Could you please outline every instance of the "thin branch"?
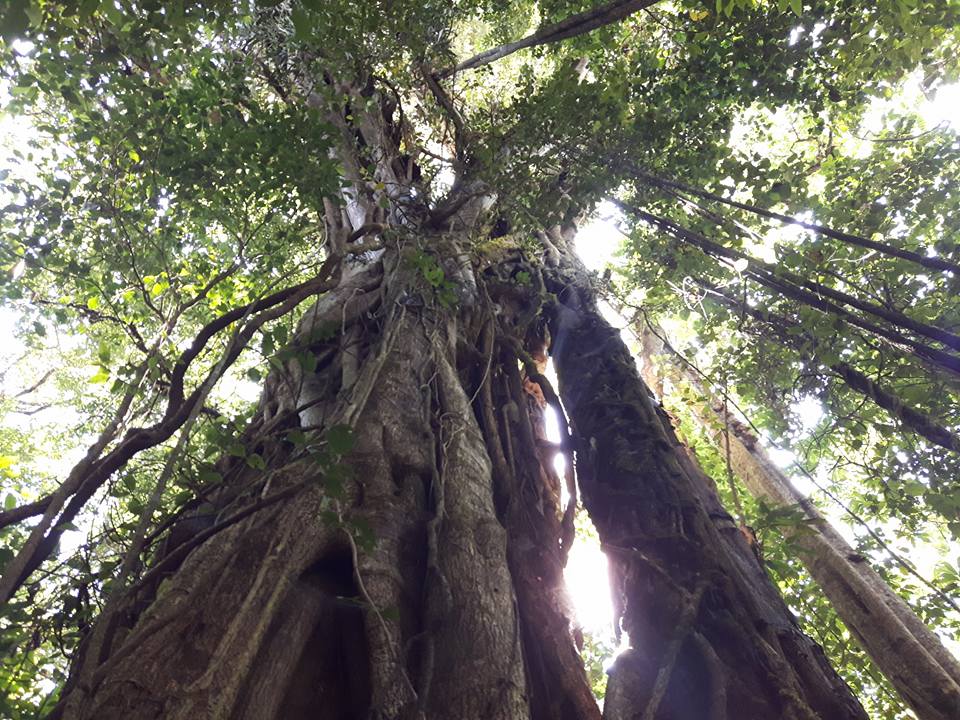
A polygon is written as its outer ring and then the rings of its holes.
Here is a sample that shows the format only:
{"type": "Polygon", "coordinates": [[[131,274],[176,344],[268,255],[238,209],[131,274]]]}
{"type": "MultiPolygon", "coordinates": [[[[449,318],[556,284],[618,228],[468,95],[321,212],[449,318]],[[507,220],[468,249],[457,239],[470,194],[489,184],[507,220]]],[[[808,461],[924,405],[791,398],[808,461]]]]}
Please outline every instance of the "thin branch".
{"type": "Polygon", "coordinates": [[[875,133],[875,137],[864,137],[851,133],[851,135],[857,139],[878,144],[896,144],[910,142],[921,138],[927,135],[944,130],[948,127],[949,123],[944,120],[928,130],[912,135],[904,135],[889,137],[880,137],[875,133]]]}
{"type": "MultiPolygon", "coordinates": [[[[66,523],[71,522],[103,483],[138,453],[166,441],[188,418],[197,404],[205,397],[206,382],[202,382],[188,397],[184,396],[184,379],[189,366],[216,333],[243,318],[252,317],[237,337],[237,341],[225,351],[223,361],[208,373],[208,381],[214,375],[221,375],[234,362],[255,332],[265,323],[287,313],[306,298],[334,287],[337,281],[339,258],[335,257],[325,262],[316,277],[224,314],[203,327],[190,347],[182,353],[173,371],[166,410],[161,421],[148,428],[131,429],[112,450],[100,459],[100,454],[112,438],[120,421],[119,410],[114,422],[91,449],[56,492],[46,508],[42,521],[32,528],[30,537],[14,559],[8,564],[0,581],[0,603],[6,603],[30,575],[53,551],[66,523]],[[73,496],[61,514],[57,514],[71,495],[73,496]]],[[[135,390],[132,386],[121,408],[125,416],[135,390]]]]}
{"type": "Polygon", "coordinates": [[[454,126],[454,147],[458,156],[463,153],[465,127],[462,115],[457,109],[452,100],[433,75],[429,72],[429,68],[422,67],[422,76],[431,93],[450,118],[454,126]]]}
{"type": "Polygon", "coordinates": [[[26,388],[16,393],[13,397],[17,398],[21,398],[34,392],[50,378],[55,370],[51,368],[44,373],[41,378],[26,388]]]}
{"type": "MultiPolygon", "coordinates": [[[[743,259],[773,275],[836,301],[845,304],[923,336],[937,341],[955,350],[960,350],[960,336],[936,326],[914,320],[896,309],[888,306],[893,303],[879,304],[860,299],[847,293],[815,281],[800,276],[781,267],[774,267],[737,250],[727,248],[703,238],[717,254],[732,256],[736,259],[743,259]]],[[[677,193],[670,191],[672,195],[701,212],[709,219],[722,227],[724,218],[677,193]]],[[[843,282],[850,284],[845,278],[843,282]]],[[[743,229],[753,235],[751,231],[743,229]]]]}
{"type": "Polygon", "coordinates": [[[703,281],[696,281],[710,293],[713,300],[739,313],[746,314],[769,327],[784,342],[798,350],[800,341],[808,346],[814,360],[837,374],[852,390],[873,400],[876,404],[902,423],[905,427],[933,443],[951,451],[960,452],[960,437],[938,423],[926,413],[907,404],[893,392],[845,362],[826,363],[819,356],[819,341],[806,332],[791,333],[790,329],[800,327],[787,318],[760,307],[752,307],[724,293],[721,289],[703,281]]]}
{"type": "MultiPolygon", "coordinates": [[[[682,242],[698,247],[708,256],[747,261],[747,268],[742,274],[775,292],[838,318],[847,324],[852,325],[891,342],[896,346],[905,346],[910,348],[916,356],[960,376],[960,357],[932,347],[927,344],[908,337],[901,333],[873,323],[841,307],[823,299],[819,295],[851,297],[817,284],[815,293],[798,286],[812,284],[802,278],[764,263],[735,250],[720,245],[665,218],[656,216],[617,200],[611,201],[622,209],[666,232],[682,242]],[[792,284],[790,278],[795,278],[797,284],[792,284]]],[[[920,323],[928,333],[939,329],[920,323]]],[[[900,315],[889,311],[885,311],[889,316],[900,315]]],[[[917,325],[916,321],[906,320],[911,325],[917,325]]],[[[895,325],[905,326],[892,320],[895,325]]]]}
{"type": "Polygon", "coordinates": [[[53,495],[48,495],[36,501],[15,507],[11,509],[0,512],[0,529],[20,522],[28,518],[43,514],[51,501],[53,495]]]}
{"type": "Polygon", "coordinates": [[[133,585],[128,589],[128,593],[148,585],[151,581],[178,564],[194,549],[215,535],[255,513],[285,499],[292,497],[309,485],[308,481],[302,481],[249,504],[211,527],[198,533],[189,540],[179,545],[149,570],[133,585]]]}
{"type": "Polygon", "coordinates": [[[40,305],[70,308],[87,318],[90,323],[94,323],[106,321],[119,325],[123,330],[133,340],[136,347],[143,352],[148,352],[147,344],[136,326],[114,315],[94,310],[82,304],[69,302],[63,303],[37,297],[32,301],[40,305]]]}

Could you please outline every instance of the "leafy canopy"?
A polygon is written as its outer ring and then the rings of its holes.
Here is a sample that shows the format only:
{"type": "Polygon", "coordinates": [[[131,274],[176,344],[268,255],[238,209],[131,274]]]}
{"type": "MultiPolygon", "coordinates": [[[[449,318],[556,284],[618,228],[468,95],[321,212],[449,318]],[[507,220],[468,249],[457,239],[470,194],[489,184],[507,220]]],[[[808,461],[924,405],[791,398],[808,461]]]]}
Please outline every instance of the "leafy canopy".
{"type": "MultiPolygon", "coordinates": [[[[517,238],[564,219],[582,218],[609,196],[709,240],[696,243],[626,209],[621,220],[629,238],[610,289],[612,303],[638,306],[662,322],[691,356],[795,462],[825,487],[828,516],[855,518],[863,551],[933,624],[955,633],[959,617],[941,597],[960,589],[955,554],[946,543],[960,534],[959,449],[938,444],[903,419],[905,405],[953,437],[960,433],[957,375],[922,349],[956,355],[957,348],[842,302],[843,314],[813,302],[832,290],[944,333],[960,332],[957,274],[778,223],[719,201],[729,198],[956,264],[958,141],[954,127],[930,127],[914,107],[896,107],[910,92],[929,97],[958,79],[957,1],[676,0],[654,4],[591,32],[545,43],[460,73],[441,72],[484,50],[534,33],[595,6],[566,0],[327,2],[13,0],[0,9],[2,126],[8,137],[0,164],[0,321],[10,338],[2,366],[0,461],[5,511],[12,513],[48,495],[129,397],[123,423],[142,427],[161,420],[179,360],[202,328],[224,314],[316,276],[325,257],[324,200],[338,197],[347,171],[333,152],[342,131],[322,108],[357,102],[323,76],[363,77],[372,93],[391,96],[407,130],[399,145],[418,163],[426,203],[438,206],[449,188],[450,167],[497,192],[497,213],[517,238]],[[877,539],[909,556],[919,546],[939,595],[903,568],[877,539]],[[897,402],[886,406],[852,386],[839,367],[846,365],[878,385],[897,402]],[[424,74],[440,77],[458,117],[424,89],[424,74]],[[812,424],[797,415],[806,402],[822,412],[812,424]]],[[[214,463],[224,453],[263,463],[238,441],[270,364],[312,357],[290,343],[296,311],[261,324],[205,402],[157,508],[147,510],[157,475],[173,448],[173,437],[131,459],[64,530],[59,549],[0,616],[0,713],[30,718],[50,706],[79,639],[117,576],[119,563],[144,512],[152,528],[223,480],[214,463]]],[[[803,573],[767,509],[748,503],[746,511],[763,536],[767,562],[790,601],[878,717],[901,717],[903,711],[803,573]]],[[[219,332],[181,374],[187,391],[199,388],[231,344],[229,333],[219,332]]],[[[0,530],[0,562],[11,561],[30,529],[14,522],[0,530]]],[[[351,439],[338,430],[323,457],[331,468],[351,439]]],[[[718,478],[726,477],[721,457],[698,441],[700,456],[718,478]]]]}

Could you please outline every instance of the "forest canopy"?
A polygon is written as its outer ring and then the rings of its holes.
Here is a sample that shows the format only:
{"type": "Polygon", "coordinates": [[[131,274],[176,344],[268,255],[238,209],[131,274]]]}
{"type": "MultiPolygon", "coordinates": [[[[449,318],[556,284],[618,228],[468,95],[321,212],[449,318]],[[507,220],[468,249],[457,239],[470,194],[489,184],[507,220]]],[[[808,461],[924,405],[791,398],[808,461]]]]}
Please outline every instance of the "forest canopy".
{"type": "MultiPolygon", "coordinates": [[[[655,393],[806,634],[816,642],[872,718],[916,716],[866,654],[801,561],[803,538],[819,530],[801,505],[777,506],[754,495],[730,460],[734,424],[767,449],[782,472],[852,547],[851,562],[871,567],[954,654],[960,633],[960,6],[956,0],[670,0],[597,3],[584,0],[441,1],[12,0],[0,7],[0,559],[0,717],[44,717],[58,706],[97,618],[170,572],[222,525],[196,529],[179,554],[169,539],[185,517],[212,515],[227,529],[291,499],[307,485],[323,499],[315,523],[339,527],[350,539],[353,568],[391,535],[373,519],[341,510],[355,501],[356,453],[366,447],[356,396],[366,369],[385,361],[366,341],[400,315],[455,316],[475,298],[492,315],[467,342],[431,335],[436,346],[456,346],[454,368],[484,433],[490,421],[481,408],[496,362],[487,342],[513,354],[505,365],[542,391],[548,374],[527,342],[536,329],[546,356],[560,353],[554,326],[544,337],[545,309],[563,303],[550,275],[575,245],[592,291],[643,367],[657,371],[655,393]],[[320,377],[332,361],[344,390],[316,390],[317,424],[297,398],[298,426],[271,423],[288,374],[320,377]],[[278,453],[316,466],[320,480],[284,485],[278,453]],[[238,481],[266,483],[250,505],[223,503],[238,481]],[[695,409],[718,398],[726,419],[710,430],[695,409]],[[405,290],[369,293],[393,274],[414,278],[405,290]],[[343,309],[323,316],[323,297],[337,296],[343,309]],[[642,352],[652,333],[662,356],[642,352]],[[395,250],[404,261],[377,266],[395,250]],[[472,266],[483,283],[458,274],[472,266]]],[[[601,697],[620,633],[580,619],[588,633],[580,647],[593,693],[601,697]]],[[[573,502],[557,477],[558,529],[578,527],[574,547],[600,543],[573,485],[573,502]]],[[[432,427],[444,449],[454,443],[440,412],[432,427]]],[[[511,503],[491,494],[509,536],[511,503]]],[[[438,404],[450,394],[440,368],[422,386],[439,383],[438,404]]],[[[496,424],[511,414],[493,391],[496,424]]],[[[550,452],[574,463],[564,438],[550,452]]],[[[391,627],[390,608],[378,608],[378,622],[391,627]]],[[[552,389],[537,397],[553,410],[552,389]]]]}

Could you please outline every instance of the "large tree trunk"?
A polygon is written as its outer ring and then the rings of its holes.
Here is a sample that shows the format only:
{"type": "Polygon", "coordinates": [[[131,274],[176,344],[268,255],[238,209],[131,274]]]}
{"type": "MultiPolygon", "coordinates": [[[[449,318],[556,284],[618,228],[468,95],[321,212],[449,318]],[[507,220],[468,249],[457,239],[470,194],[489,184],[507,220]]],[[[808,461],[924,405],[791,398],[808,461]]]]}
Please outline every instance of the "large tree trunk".
{"type": "MultiPolygon", "coordinates": [[[[235,457],[220,461],[225,485],[215,503],[217,525],[186,542],[190,552],[178,567],[158,557],[163,578],[152,570],[123,603],[103,616],[79,658],[56,715],[74,718],[417,718],[599,718],[575,645],[563,591],[558,481],[531,434],[542,408],[523,386],[512,344],[496,340],[498,319],[481,305],[475,278],[462,284],[459,314],[441,307],[411,268],[415,247],[345,275],[340,288],[319,301],[301,324],[298,349],[315,357],[317,369],[307,372],[295,358],[268,379],[260,410],[245,438],[246,449],[266,459],[267,470],[256,470],[235,457]],[[330,427],[351,425],[355,447],[341,459],[327,440],[330,427]],[[470,399],[484,408],[487,425],[482,433],[470,399]],[[263,507],[231,525],[229,518],[259,504],[263,507]],[[305,433],[307,441],[291,442],[290,430],[305,433]],[[373,543],[364,542],[364,528],[372,530],[373,543]],[[487,447],[499,447],[492,464],[487,447]]],[[[446,272],[473,275],[453,262],[446,272]]]]}
{"type": "MultiPolygon", "coordinates": [[[[773,587],[662,416],[658,415],[625,347],[597,313],[592,290],[568,248],[573,226],[538,234],[545,256],[529,262],[509,235],[480,250],[494,196],[463,167],[447,198],[428,204],[429,188],[415,186],[411,159],[404,162],[392,113],[367,82],[334,86],[337,99],[327,110],[339,134],[344,196],[326,203],[327,249],[341,269],[340,283],[305,314],[284,368],[272,372],[243,444],[263,462],[228,456],[221,461],[222,485],[208,507],[174,526],[187,529],[208,518],[207,526],[169,543],[137,585],[110,602],[76,659],[55,715],[75,719],[469,718],[596,720],[600,716],[576,648],[561,574],[572,537],[573,505],[563,508],[552,458],[558,449],[572,461],[575,437],[551,448],[542,432],[544,405],[561,406],[543,373],[548,346],[557,362],[563,397],[581,441],[576,454],[584,498],[612,560],[622,620],[633,646],[616,661],[605,710],[607,718],[864,718],[862,711],[812,642],[800,633],[773,587]]],[[[437,83],[426,82],[443,107],[450,105],[437,83]]]]}
{"type": "Polygon", "coordinates": [[[632,643],[613,668],[605,710],[606,718],[864,718],[862,711],[812,642],[800,633],[776,592],[662,415],[658,415],[625,347],[597,313],[592,293],[569,255],[558,256],[566,268],[551,271],[552,313],[541,310],[546,293],[537,267],[513,251],[465,268],[455,234],[424,239],[459,292],[455,310],[437,299],[413,267],[424,251],[405,247],[353,270],[304,317],[298,336],[299,357],[271,375],[244,443],[266,460],[266,471],[229,456],[221,461],[224,488],[215,500],[216,523],[161,558],[127,597],[102,617],[80,655],[55,715],[70,718],[563,718],[599,718],[575,645],[561,582],[570,516],[559,508],[559,486],[541,430],[544,401],[557,403],[543,374],[546,314],[552,314],[553,347],[563,396],[580,440],[577,462],[585,500],[611,558],[624,627],[632,643]],[[333,437],[340,425],[352,426],[353,449],[333,437]],[[303,370],[304,352],[316,359],[316,368],[303,370]],[[518,272],[532,273],[533,283],[517,282],[518,272]],[[363,542],[367,526],[375,542],[363,542]]]}
{"type": "Polygon", "coordinates": [[[783,527],[782,531],[800,551],[799,558],[822,589],[840,618],[901,696],[921,720],[951,720],[960,716],[960,664],[907,605],[794,487],[772,461],[757,438],[745,424],[732,417],[721,398],[716,397],[648,325],[641,328],[644,362],[644,376],[648,383],[659,382],[657,372],[687,383],[703,399],[690,407],[699,424],[721,445],[720,438],[727,437],[731,467],[752,494],[776,507],[797,508],[810,523],[801,528],[783,527]]]}
{"type": "Polygon", "coordinates": [[[708,718],[866,718],[865,713],[825,659],[821,649],[801,631],[730,516],[723,510],[714,487],[673,433],[668,417],[656,406],[620,336],[600,315],[587,277],[571,258],[551,276],[550,287],[558,299],[553,321],[554,351],[562,398],[579,439],[578,476],[586,504],[611,564],[618,615],[631,644],[611,668],[604,717],[610,720],[708,718]]]}

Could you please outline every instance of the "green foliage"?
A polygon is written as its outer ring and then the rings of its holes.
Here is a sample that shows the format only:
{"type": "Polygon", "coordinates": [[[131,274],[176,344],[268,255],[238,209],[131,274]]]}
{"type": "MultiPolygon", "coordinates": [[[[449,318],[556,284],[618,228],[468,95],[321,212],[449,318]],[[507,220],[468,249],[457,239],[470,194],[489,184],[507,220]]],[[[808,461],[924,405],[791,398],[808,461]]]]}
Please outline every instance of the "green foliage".
{"type": "MultiPolygon", "coordinates": [[[[456,139],[450,115],[423,86],[423,74],[596,5],[582,0],[296,2],[13,0],[0,7],[0,121],[11,136],[0,152],[0,325],[11,341],[0,369],[0,501],[8,512],[47,494],[103,428],[128,390],[137,425],[158,421],[177,359],[212,318],[315,275],[324,254],[324,199],[336,198],[352,172],[391,210],[384,186],[375,178],[376,149],[359,140],[358,168],[346,168],[332,153],[345,134],[330,109],[361,118],[389,95],[403,151],[418,158],[423,203],[437,206],[450,164],[497,195],[497,209],[532,256],[539,250],[533,230],[581,219],[604,195],[619,192],[732,248],[768,259],[780,275],[790,272],[956,332],[960,329],[957,277],[920,271],[906,261],[760,221],[749,213],[704,203],[704,210],[636,181],[630,166],[925,254],[957,259],[959,146],[953,129],[928,127],[920,115],[894,102],[911,92],[918,97],[958,78],[958,6],[954,1],[677,0],[584,35],[514,55],[446,82],[467,137],[456,139]],[[353,95],[326,77],[360,77],[353,95]]],[[[960,464],[956,454],[923,440],[844,384],[832,367],[847,362],[953,432],[960,429],[958,381],[837,318],[754,284],[745,265],[722,263],[641,223],[632,227],[623,287],[695,344],[703,368],[726,376],[733,397],[765,433],[796,453],[797,460],[877,534],[859,533],[860,549],[934,626],[956,632],[958,620],[938,597],[884,553],[876,536],[907,552],[928,541],[940,556],[931,578],[944,592],[956,594],[960,578],[944,537],[960,535],[960,464]],[[712,300],[698,279],[785,320],[765,324],[712,300]],[[815,423],[800,416],[803,404],[824,410],[815,423]]],[[[66,664],[112,581],[170,447],[148,450],[115,474],[63,538],[56,570],[28,585],[0,618],[0,716],[32,717],[51,707],[66,664]]],[[[274,467],[270,450],[245,443],[256,390],[272,367],[317,371],[316,346],[336,340],[340,327],[319,326],[309,338],[295,338],[296,312],[263,325],[204,409],[157,513],[156,523],[245,473],[259,478],[274,467]]],[[[760,538],[766,564],[794,608],[877,718],[901,717],[903,712],[802,570],[778,528],[796,526],[796,512],[767,509],[744,498],[745,513],[760,538]]],[[[327,501],[321,522],[341,523],[362,550],[374,542],[373,529],[337,511],[348,486],[353,430],[338,424],[315,436],[301,429],[283,431],[284,448],[314,464],[327,501]]],[[[426,247],[409,255],[426,303],[454,309],[459,291],[444,257],[426,247]]],[[[185,375],[186,389],[196,388],[229,341],[218,334],[185,375]]],[[[602,695],[604,641],[587,638],[584,653],[595,692],[602,695]]],[[[22,544],[28,529],[16,524],[0,531],[0,565],[22,544]]],[[[725,462],[697,441],[702,461],[727,494],[725,462]]],[[[526,286],[533,278],[522,270],[512,280],[526,286]]]]}
{"type": "Polygon", "coordinates": [[[606,693],[607,679],[606,665],[615,652],[615,648],[609,644],[601,637],[584,632],[583,641],[583,646],[580,652],[594,696],[599,699],[603,699],[606,693]]]}
{"type": "Polygon", "coordinates": [[[437,303],[444,309],[451,309],[457,301],[456,284],[447,278],[446,274],[435,256],[418,250],[412,256],[411,263],[426,283],[437,303]]]}

